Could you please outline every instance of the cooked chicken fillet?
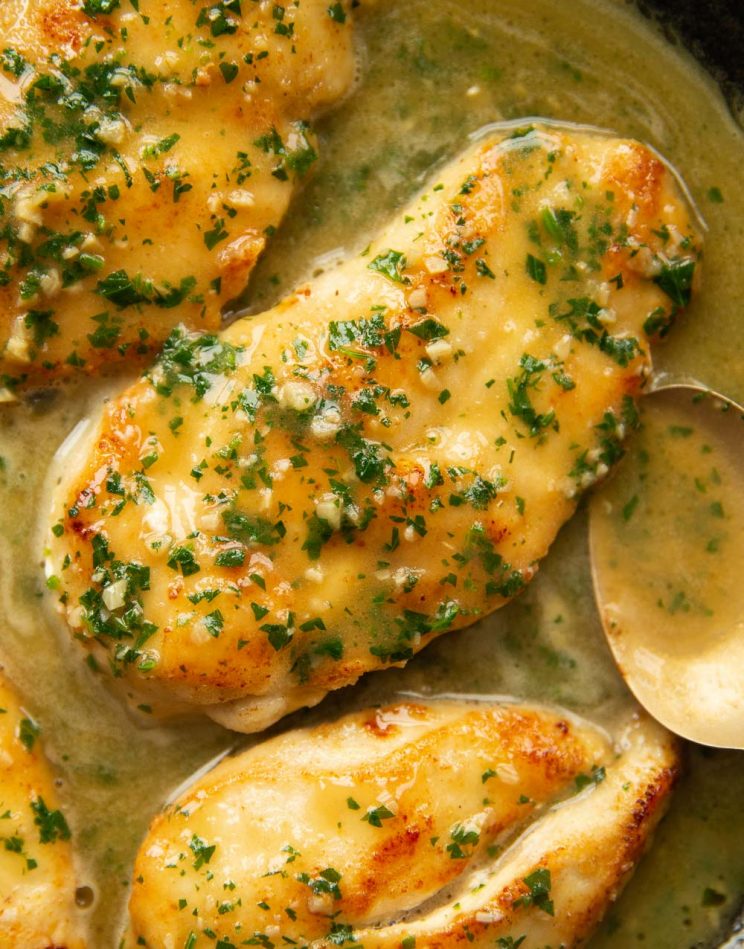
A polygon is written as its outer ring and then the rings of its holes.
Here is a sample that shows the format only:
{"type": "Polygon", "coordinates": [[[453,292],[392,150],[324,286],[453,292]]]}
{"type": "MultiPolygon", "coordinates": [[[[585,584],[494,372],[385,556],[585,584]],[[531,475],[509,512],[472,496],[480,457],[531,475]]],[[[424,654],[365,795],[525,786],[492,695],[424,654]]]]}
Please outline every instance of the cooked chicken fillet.
{"type": "Polygon", "coordinates": [[[153,822],[135,863],[126,948],[224,944],[323,946],[357,944],[372,949],[516,946],[524,936],[525,947],[578,946],[601,918],[631,872],[666,805],[678,764],[672,737],[648,718],[631,720],[615,745],[591,725],[542,709],[513,705],[409,704],[351,714],[331,724],[292,731],[224,761],[190,787],[153,822]]]}
{"type": "Polygon", "coordinates": [[[52,773],[43,753],[38,724],[24,711],[6,680],[0,674],[0,945],[17,949],[49,949],[53,947],[83,949],[84,944],[75,903],[75,880],[69,827],[59,806],[52,773]]]}
{"type": "Polygon", "coordinates": [[[159,347],[178,321],[194,329],[218,329],[222,305],[240,293],[267,239],[283,216],[296,185],[318,156],[308,119],[349,90],[355,73],[349,1],[305,0],[284,5],[262,0],[138,0],[34,0],[3,0],[0,7],[0,374],[5,400],[20,381],[40,382],[77,368],[91,373],[112,362],[137,359],[159,347]]]}
{"type": "Polygon", "coordinates": [[[50,565],[61,591],[60,605],[76,638],[154,705],[197,706],[231,728],[253,731],[372,670],[403,663],[435,636],[473,622],[505,603],[529,581],[582,491],[609,471],[635,418],[633,401],[650,366],[649,337],[665,331],[690,294],[699,249],[689,211],[669,170],[639,143],[553,128],[487,137],[435,177],[424,193],[363,253],[293,294],[263,316],[243,319],[219,336],[175,331],[154,369],[107,406],[93,446],[64,477],[54,502],[50,565]]]}

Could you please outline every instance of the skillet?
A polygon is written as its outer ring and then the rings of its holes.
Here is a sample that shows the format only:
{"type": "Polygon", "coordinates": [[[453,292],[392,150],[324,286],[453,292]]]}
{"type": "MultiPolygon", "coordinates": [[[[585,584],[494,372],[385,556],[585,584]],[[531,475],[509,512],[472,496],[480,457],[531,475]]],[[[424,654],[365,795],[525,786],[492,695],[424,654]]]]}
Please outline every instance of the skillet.
{"type": "Polygon", "coordinates": [[[662,29],[669,42],[684,45],[718,82],[734,113],[738,115],[741,125],[741,109],[744,104],[744,58],[741,53],[744,36],[744,8],[739,0],[682,0],[638,0],[636,6],[647,17],[655,20],[662,29]]]}
{"type": "MultiPolygon", "coordinates": [[[[740,0],[670,0],[638,0],[636,6],[644,16],[655,21],[671,44],[685,46],[713,77],[719,85],[739,126],[744,118],[744,57],[740,54],[744,43],[744,8],[740,0]]],[[[728,938],[718,949],[744,949],[744,903],[732,925],[728,938]]]]}
{"type": "MultiPolygon", "coordinates": [[[[741,0],[706,0],[694,2],[659,0],[638,3],[638,7],[645,16],[659,23],[670,44],[684,46],[699,60],[720,85],[733,112],[741,117],[744,113],[739,111],[744,103],[744,67],[740,53],[744,36],[744,5],[741,0]]],[[[726,949],[744,946],[744,936],[734,936],[735,926],[729,942],[724,943],[726,949]]]]}

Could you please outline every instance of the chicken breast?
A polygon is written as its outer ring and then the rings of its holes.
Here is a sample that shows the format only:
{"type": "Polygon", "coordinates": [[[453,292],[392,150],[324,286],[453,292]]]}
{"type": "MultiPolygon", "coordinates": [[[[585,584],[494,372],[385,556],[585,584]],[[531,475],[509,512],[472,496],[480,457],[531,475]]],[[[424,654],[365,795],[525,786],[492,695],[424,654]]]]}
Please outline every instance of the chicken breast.
{"type": "Polygon", "coordinates": [[[144,378],[108,405],[91,449],[67,467],[54,503],[49,567],[61,592],[60,605],[75,636],[127,685],[161,708],[197,706],[231,728],[253,731],[374,669],[403,663],[438,634],[472,623],[508,601],[529,581],[582,491],[609,471],[635,418],[633,401],[650,366],[649,339],[666,329],[690,296],[699,251],[690,213],[669,170],[647,149],[637,143],[559,128],[530,128],[486,137],[440,173],[418,199],[362,254],[304,287],[262,316],[243,319],[219,336],[174,331],[159,362],[144,378]]]}
{"type": "Polygon", "coordinates": [[[403,703],[397,706],[354,713],[326,726],[295,730],[224,761],[189,788],[154,821],[135,862],[126,947],[202,946],[287,945],[310,947],[358,944],[370,949],[474,947],[577,946],[589,935],[630,874],[666,805],[678,764],[672,738],[649,719],[630,721],[615,744],[590,725],[545,709],[514,706],[403,703]]]}
{"type": "Polygon", "coordinates": [[[38,383],[77,369],[92,373],[117,361],[138,359],[158,348],[178,321],[194,329],[219,329],[221,306],[239,294],[268,237],[281,221],[296,186],[318,157],[309,119],[346,93],[355,75],[349,1],[305,0],[284,5],[263,0],[139,0],[135,3],[112,0],[3,0],[0,9],[0,380],[5,401],[23,381],[38,383]]]}
{"type": "Polygon", "coordinates": [[[0,674],[0,844],[0,945],[20,949],[82,949],[85,945],[75,903],[75,880],[69,827],[59,805],[53,774],[43,754],[38,724],[24,711],[6,679],[0,674]]]}

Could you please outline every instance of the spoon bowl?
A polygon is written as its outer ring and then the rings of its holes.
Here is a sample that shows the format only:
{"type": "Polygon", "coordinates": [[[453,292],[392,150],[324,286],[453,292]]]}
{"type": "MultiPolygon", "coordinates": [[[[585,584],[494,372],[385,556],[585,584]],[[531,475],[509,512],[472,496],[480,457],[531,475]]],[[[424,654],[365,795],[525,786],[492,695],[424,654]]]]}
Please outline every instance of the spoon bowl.
{"type": "Polygon", "coordinates": [[[669,385],[654,391],[642,401],[640,430],[614,478],[592,497],[590,504],[590,545],[595,596],[608,642],[623,677],[641,705],[670,730],[693,741],[710,746],[744,749],[744,577],[740,575],[744,554],[744,409],[722,396],[695,385],[669,385]]]}

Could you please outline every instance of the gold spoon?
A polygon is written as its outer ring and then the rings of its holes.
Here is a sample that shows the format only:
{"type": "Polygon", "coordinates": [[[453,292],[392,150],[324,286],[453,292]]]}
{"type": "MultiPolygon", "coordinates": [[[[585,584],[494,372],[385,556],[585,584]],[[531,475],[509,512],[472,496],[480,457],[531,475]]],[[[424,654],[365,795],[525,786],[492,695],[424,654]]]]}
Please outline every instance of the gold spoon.
{"type": "Polygon", "coordinates": [[[616,474],[590,501],[590,544],[595,595],[609,644],[622,675],[639,702],[660,722],[679,735],[705,745],[744,749],[744,409],[726,398],[696,385],[672,385],[659,388],[642,401],[640,430],[616,474]]]}

